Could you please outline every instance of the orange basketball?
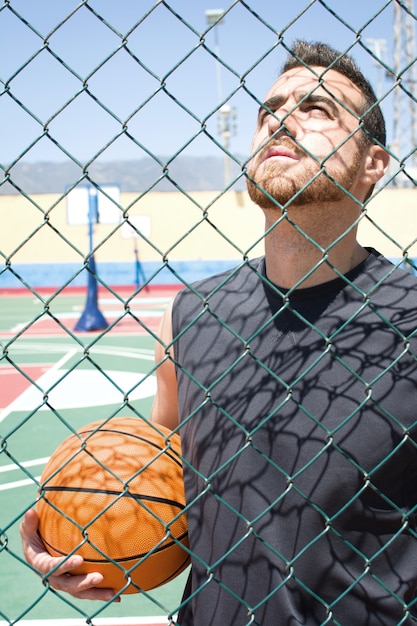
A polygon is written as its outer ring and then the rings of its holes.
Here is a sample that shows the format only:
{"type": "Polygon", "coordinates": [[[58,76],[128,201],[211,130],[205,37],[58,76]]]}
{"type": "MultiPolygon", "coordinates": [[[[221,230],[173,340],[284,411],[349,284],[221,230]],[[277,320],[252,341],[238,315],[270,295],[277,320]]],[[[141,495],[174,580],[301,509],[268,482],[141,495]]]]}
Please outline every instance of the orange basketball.
{"type": "Polygon", "coordinates": [[[85,560],[83,566],[72,573],[76,574],[98,571],[105,577],[100,587],[109,587],[124,593],[134,593],[155,588],[173,579],[186,568],[189,562],[187,525],[182,471],[180,437],[159,425],[152,425],[140,418],[114,418],[104,423],[99,421],[85,426],[65,440],[52,455],[42,474],[37,509],[40,519],[40,534],[50,554],[60,556],[72,553],[81,554],[85,560]]]}

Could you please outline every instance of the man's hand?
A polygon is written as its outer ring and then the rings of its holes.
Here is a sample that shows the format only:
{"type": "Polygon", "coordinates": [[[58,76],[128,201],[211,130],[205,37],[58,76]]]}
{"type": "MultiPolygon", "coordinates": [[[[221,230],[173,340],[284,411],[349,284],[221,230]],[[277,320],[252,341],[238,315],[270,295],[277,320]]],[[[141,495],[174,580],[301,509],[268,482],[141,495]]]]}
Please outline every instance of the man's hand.
{"type": "MultiPolygon", "coordinates": [[[[38,533],[39,518],[35,510],[31,509],[25,515],[20,527],[20,532],[22,540],[23,551],[26,561],[42,576],[47,577],[49,583],[54,589],[66,592],[79,599],[110,601],[114,596],[114,590],[105,588],[97,588],[96,585],[102,582],[103,576],[98,572],[81,575],[71,575],[71,571],[81,566],[84,559],[79,555],[74,555],[70,557],[52,557],[47,551],[38,533]],[[57,568],[50,577],[48,574],[53,568],[57,568]]],[[[113,601],[121,601],[119,597],[113,601]]]]}

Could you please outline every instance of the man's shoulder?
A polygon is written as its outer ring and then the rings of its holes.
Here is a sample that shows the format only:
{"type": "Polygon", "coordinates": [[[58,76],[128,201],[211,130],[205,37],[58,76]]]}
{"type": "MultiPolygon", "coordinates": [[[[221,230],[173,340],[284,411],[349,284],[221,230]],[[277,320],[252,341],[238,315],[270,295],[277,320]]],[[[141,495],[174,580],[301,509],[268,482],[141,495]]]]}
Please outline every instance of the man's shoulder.
{"type": "Polygon", "coordinates": [[[414,337],[414,343],[416,340],[415,331],[417,327],[417,277],[410,268],[404,269],[404,265],[390,260],[379,254],[374,254],[364,273],[364,277],[357,283],[366,299],[371,310],[378,316],[382,323],[385,323],[407,337],[414,337]]]}
{"type": "MultiPolygon", "coordinates": [[[[391,260],[376,251],[371,249],[370,262],[366,265],[364,275],[370,284],[373,284],[374,290],[378,291],[382,288],[395,288],[396,291],[403,291],[404,295],[409,295],[414,298],[417,297],[417,276],[411,264],[404,262],[400,262],[391,260]]],[[[386,293],[388,289],[382,289],[381,293],[386,293]]]]}

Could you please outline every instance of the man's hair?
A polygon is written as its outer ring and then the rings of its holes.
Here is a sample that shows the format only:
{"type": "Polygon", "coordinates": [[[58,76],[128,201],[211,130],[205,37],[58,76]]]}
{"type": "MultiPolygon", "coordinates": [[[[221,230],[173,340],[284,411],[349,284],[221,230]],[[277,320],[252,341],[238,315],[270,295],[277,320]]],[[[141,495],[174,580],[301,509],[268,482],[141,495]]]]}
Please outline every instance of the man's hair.
{"type": "Polygon", "coordinates": [[[363,109],[356,112],[363,121],[363,130],[367,142],[380,144],[385,147],[386,141],[386,130],[384,118],[372,86],[350,56],[339,52],[328,45],[321,42],[309,42],[302,40],[297,40],[282,68],[282,73],[297,67],[310,67],[314,66],[334,70],[345,76],[360,89],[364,97],[363,109]]]}

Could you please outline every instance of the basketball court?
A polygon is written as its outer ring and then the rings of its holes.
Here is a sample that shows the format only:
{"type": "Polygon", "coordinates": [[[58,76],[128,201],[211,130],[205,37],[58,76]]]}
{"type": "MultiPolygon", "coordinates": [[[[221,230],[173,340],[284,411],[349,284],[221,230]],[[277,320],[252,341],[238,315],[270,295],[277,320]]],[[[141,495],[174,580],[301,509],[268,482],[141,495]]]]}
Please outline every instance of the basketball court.
{"type": "Polygon", "coordinates": [[[149,414],[156,383],[153,368],[154,336],[163,312],[175,290],[154,289],[129,300],[128,294],[114,296],[109,292],[100,295],[98,305],[110,328],[103,336],[101,332],[75,333],[73,329],[83,310],[86,292],[65,291],[51,299],[49,294],[42,294],[43,302],[30,293],[5,293],[0,298],[0,337],[6,357],[0,363],[0,430],[2,441],[0,472],[2,546],[6,553],[0,573],[0,625],[17,622],[26,626],[54,625],[63,626],[77,626],[86,623],[87,616],[97,626],[168,625],[179,606],[187,572],[168,584],[154,591],[123,596],[121,603],[108,605],[76,600],[68,596],[46,589],[23,561],[18,530],[22,514],[35,503],[38,479],[50,455],[60,442],[70,434],[70,428],[76,429],[87,423],[115,415],[129,416],[136,411],[145,416],[149,414]]]}

